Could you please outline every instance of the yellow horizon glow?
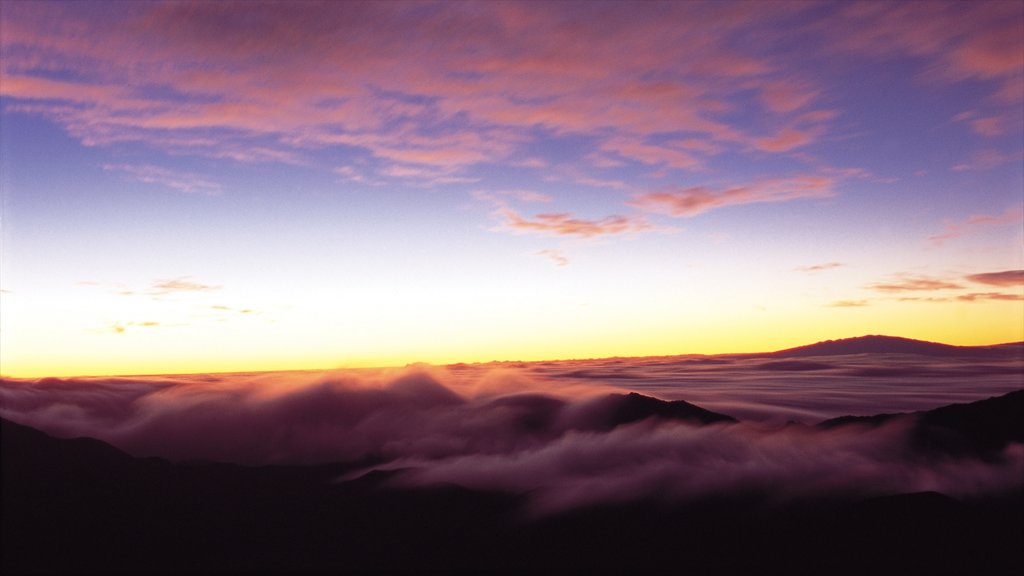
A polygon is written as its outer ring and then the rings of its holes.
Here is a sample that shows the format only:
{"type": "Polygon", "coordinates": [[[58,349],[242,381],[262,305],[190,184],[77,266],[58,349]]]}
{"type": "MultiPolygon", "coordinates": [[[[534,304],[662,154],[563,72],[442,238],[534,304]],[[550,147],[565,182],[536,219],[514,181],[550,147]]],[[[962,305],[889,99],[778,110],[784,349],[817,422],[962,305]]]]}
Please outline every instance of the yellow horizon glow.
{"type": "MultiPolygon", "coordinates": [[[[322,348],[298,351],[302,346],[292,346],[289,354],[253,353],[238,345],[190,355],[187,350],[167,351],[161,355],[128,355],[114,359],[100,350],[64,351],[59,355],[17,347],[14,355],[6,342],[0,364],[0,376],[11,378],[125,376],[383,368],[397,367],[420,363],[438,365],[464,363],[568,361],[607,358],[635,358],[665,356],[763,353],[831,340],[875,334],[908,338],[961,346],[985,346],[1024,341],[1024,309],[1015,302],[924,304],[915,306],[879,304],[875,314],[842,317],[857,310],[832,309],[823,314],[818,311],[780,311],[759,322],[739,317],[724,319],[713,327],[702,325],[689,330],[659,325],[619,330],[622,338],[616,341],[601,331],[575,332],[575,340],[558,345],[542,339],[530,345],[524,338],[509,338],[496,342],[411,344],[395,343],[390,351],[353,350],[350,355],[334,354],[322,348]],[[772,316],[790,314],[785,325],[772,316]],[[738,338],[739,326],[745,327],[746,338],[738,338]],[[936,306],[946,312],[937,315],[936,306]]],[[[133,337],[129,334],[111,335],[111,338],[133,337]]],[[[617,332],[608,327],[604,332],[617,332]]]]}

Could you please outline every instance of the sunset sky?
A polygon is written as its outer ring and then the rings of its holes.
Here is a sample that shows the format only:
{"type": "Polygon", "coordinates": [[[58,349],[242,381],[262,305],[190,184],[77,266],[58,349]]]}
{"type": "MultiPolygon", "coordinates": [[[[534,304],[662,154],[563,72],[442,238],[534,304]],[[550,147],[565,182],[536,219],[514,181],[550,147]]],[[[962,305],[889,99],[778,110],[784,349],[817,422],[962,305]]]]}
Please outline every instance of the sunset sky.
{"type": "Polygon", "coordinates": [[[761,351],[862,334],[885,334],[967,345],[1024,340],[1024,4],[1018,2],[809,3],[447,2],[436,3],[18,2],[0,2],[0,188],[2,192],[0,374],[15,376],[202,372],[761,351]]]}

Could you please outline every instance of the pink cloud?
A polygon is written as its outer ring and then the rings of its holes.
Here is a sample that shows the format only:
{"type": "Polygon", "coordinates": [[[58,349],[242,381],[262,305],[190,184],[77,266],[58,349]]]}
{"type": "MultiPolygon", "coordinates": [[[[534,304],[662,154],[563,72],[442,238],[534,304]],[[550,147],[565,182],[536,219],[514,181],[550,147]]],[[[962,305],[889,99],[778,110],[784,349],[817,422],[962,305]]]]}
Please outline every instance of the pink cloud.
{"type": "Polygon", "coordinates": [[[579,237],[586,238],[608,235],[616,235],[633,232],[640,232],[652,230],[653,226],[642,218],[621,216],[611,216],[598,220],[591,220],[576,218],[566,213],[557,213],[537,214],[533,219],[527,218],[508,208],[504,208],[499,211],[506,219],[501,227],[514,231],[579,237]]]}
{"type": "Polygon", "coordinates": [[[643,209],[679,217],[690,217],[717,208],[733,205],[768,202],[783,202],[799,199],[828,197],[832,195],[833,179],[814,176],[801,176],[792,178],[764,180],[751,185],[719,190],[714,190],[703,187],[681,188],[673,191],[648,193],[635,196],[629,204],[643,209]]]}
{"type": "Polygon", "coordinates": [[[926,58],[930,61],[929,73],[931,77],[946,81],[980,78],[996,80],[998,88],[992,95],[1005,101],[1020,102],[1019,86],[1024,74],[1024,36],[1020,35],[1019,23],[1024,13],[1018,2],[988,2],[972,4],[968,11],[963,4],[952,2],[909,3],[862,3],[846,5],[843,10],[825,20],[820,27],[822,31],[842,30],[843,34],[829,34],[829,49],[881,58],[888,58],[909,55],[926,58]]]}
{"type": "Polygon", "coordinates": [[[997,215],[987,215],[981,214],[973,215],[961,222],[947,222],[943,232],[928,238],[934,245],[941,245],[946,241],[974,233],[989,227],[998,227],[1018,224],[1024,221],[1024,210],[1010,207],[1001,214],[997,215]]]}
{"type": "Polygon", "coordinates": [[[893,281],[877,283],[867,286],[875,291],[891,293],[895,292],[918,291],[931,291],[963,288],[963,286],[950,281],[922,276],[900,276],[893,281]]]}
{"type": "Polygon", "coordinates": [[[997,78],[1009,76],[1019,76],[1024,68],[1024,36],[1020,33],[1019,20],[1021,9],[1017,5],[1017,19],[1012,19],[1012,13],[1008,12],[1006,21],[998,23],[994,21],[988,23],[983,33],[970,35],[948,57],[959,74],[978,76],[985,78],[997,78]]]}
{"type": "Polygon", "coordinates": [[[1024,301],[1024,294],[1012,294],[988,292],[986,293],[974,293],[964,294],[957,297],[958,300],[963,301],[994,300],[999,301],[1024,301]]]}
{"type": "Polygon", "coordinates": [[[757,149],[769,152],[784,152],[804,146],[814,140],[813,135],[806,131],[790,127],[785,127],[779,133],[772,137],[756,139],[753,144],[757,149]]]}
{"type": "Polygon", "coordinates": [[[968,281],[995,286],[1024,286],[1024,270],[1007,270],[1007,271],[973,274],[965,277],[968,281]]]}
{"type": "MultiPolygon", "coordinates": [[[[247,7],[245,19],[235,18],[237,7],[213,3],[139,4],[104,19],[60,5],[17,5],[5,11],[3,42],[5,55],[2,88],[14,106],[31,106],[88,144],[140,141],[178,153],[201,154],[247,162],[305,162],[307,148],[343,144],[367,150],[386,164],[432,165],[457,173],[472,165],[522,156],[539,126],[558,134],[585,133],[596,139],[597,148],[651,165],[686,170],[701,168],[701,155],[751,142],[743,127],[717,117],[731,107],[730,99],[749,82],[775,73],[776,65],[759,54],[743,53],[725,40],[729,35],[760,25],[764,12],[795,12],[801,8],[745,6],[741,9],[681,3],[641,12],[623,5],[587,12],[555,3],[525,7],[488,3],[466,10],[423,10],[406,3],[316,4],[299,11],[271,3],[247,7]],[[696,134],[687,144],[645,142],[644,134],[675,131],[696,134]],[[38,75],[44,65],[82,81],[60,81],[38,75]],[[451,134],[437,134],[436,127],[460,119],[451,134]]],[[[816,90],[800,85],[798,90],[777,81],[764,90],[766,104],[783,115],[803,109],[816,90]]],[[[786,150],[798,145],[791,132],[760,143],[763,150],[786,150]]]]}
{"type": "Polygon", "coordinates": [[[805,107],[817,97],[819,91],[808,85],[790,78],[760,83],[760,97],[765,106],[771,111],[777,113],[791,112],[805,107]]]}
{"type": "Polygon", "coordinates": [[[1008,162],[1010,159],[1007,155],[996,149],[986,149],[975,153],[965,162],[954,165],[951,169],[958,172],[990,170],[1008,162]]]}
{"type": "Polygon", "coordinates": [[[536,255],[548,258],[558,266],[561,267],[565,267],[569,265],[570,261],[561,251],[553,249],[546,249],[533,253],[536,255]]]}
{"type": "Polygon", "coordinates": [[[663,164],[675,168],[691,169],[700,167],[703,163],[688,151],[663,145],[654,145],[646,144],[638,139],[620,137],[604,141],[600,146],[603,151],[646,164],[659,165],[663,164]]]}
{"type": "Polygon", "coordinates": [[[840,262],[836,262],[832,261],[834,262],[829,262],[801,267],[797,268],[798,271],[807,272],[817,272],[837,268],[844,266],[844,264],[840,262]]]}
{"type": "Polygon", "coordinates": [[[128,174],[142,182],[160,185],[187,193],[201,193],[214,194],[220,190],[220,186],[216,183],[196,174],[175,171],[160,167],[147,164],[145,165],[103,165],[104,170],[118,171],[128,174]]]}
{"type": "Polygon", "coordinates": [[[1003,134],[1007,131],[1007,127],[1008,122],[1006,118],[999,116],[992,116],[990,117],[978,118],[970,122],[971,128],[978,134],[990,137],[998,136],[1003,134]]]}

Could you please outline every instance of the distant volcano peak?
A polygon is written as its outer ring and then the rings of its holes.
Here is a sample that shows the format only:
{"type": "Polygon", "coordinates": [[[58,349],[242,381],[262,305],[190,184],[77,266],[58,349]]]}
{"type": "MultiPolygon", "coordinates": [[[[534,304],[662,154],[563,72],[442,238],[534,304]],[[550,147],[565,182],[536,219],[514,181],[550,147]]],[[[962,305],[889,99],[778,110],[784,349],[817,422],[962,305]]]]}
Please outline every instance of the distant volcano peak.
{"type": "Polygon", "coordinates": [[[809,345],[772,352],[770,356],[779,357],[823,356],[874,353],[895,353],[950,357],[1000,354],[1012,351],[1010,346],[957,346],[893,336],[875,335],[867,335],[858,337],[834,340],[828,340],[809,345]]]}

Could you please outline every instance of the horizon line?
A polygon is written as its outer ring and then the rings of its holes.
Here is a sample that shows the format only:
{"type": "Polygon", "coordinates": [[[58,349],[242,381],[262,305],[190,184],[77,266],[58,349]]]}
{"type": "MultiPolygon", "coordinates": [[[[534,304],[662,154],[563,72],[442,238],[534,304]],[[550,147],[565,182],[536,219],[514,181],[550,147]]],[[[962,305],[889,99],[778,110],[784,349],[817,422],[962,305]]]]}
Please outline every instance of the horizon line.
{"type": "Polygon", "coordinates": [[[54,378],[72,379],[77,378],[88,378],[176,376],[256,374],[288,372],[325,372],[339,370],[399,370],[421,365],[435,367],[474,366],[493,364],[528,363],[570,362],[617,359],[665,358],[683,356],[755,356],[761,354],[770,354],[792,350],[824,343],[873,337],[890,338],[935,344],[957,348],[989,348],[1009,345],[1024,344],[1024,340],[973,345],[960,345],[931,340],[881,334],[865,334],[857,336],[820,340],[811,343],[779,349],[745,352],[687,353],[643,355],[635,356],[604,356],[565,358],[552,358],[531,360],[513,359],[494,359],[486,361],[465,362],[461,361],[438,363],[426,361],[413,361],[400,365],[345,366],[249,370],[223,370],[184,372],[169,372],[81,374],[56,375],[52,374],[19,376],[13,376],[0,373],[0,379],[23,380],[54,378]]]}

